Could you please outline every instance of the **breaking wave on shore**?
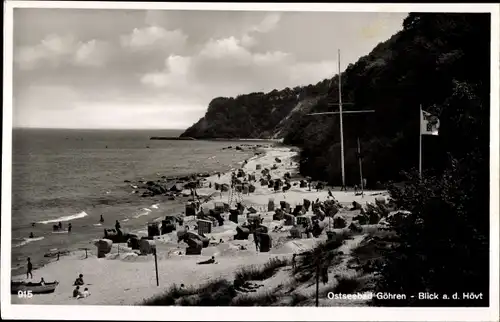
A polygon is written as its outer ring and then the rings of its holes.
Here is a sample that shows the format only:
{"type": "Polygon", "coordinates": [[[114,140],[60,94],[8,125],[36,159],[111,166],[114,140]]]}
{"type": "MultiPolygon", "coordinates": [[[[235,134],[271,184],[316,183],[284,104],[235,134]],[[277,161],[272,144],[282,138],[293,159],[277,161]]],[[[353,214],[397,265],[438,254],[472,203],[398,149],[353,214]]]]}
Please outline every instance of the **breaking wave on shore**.
{"type": "Polygon", "coordinates": [[[37,223],[44,224],[55,223],[69,221],[76,219],[84,218],[85,217],[89,215],[84,211],[81,212],[73,215],[65,216],[54,219],[44,221],[40,221],[37,223]]]}

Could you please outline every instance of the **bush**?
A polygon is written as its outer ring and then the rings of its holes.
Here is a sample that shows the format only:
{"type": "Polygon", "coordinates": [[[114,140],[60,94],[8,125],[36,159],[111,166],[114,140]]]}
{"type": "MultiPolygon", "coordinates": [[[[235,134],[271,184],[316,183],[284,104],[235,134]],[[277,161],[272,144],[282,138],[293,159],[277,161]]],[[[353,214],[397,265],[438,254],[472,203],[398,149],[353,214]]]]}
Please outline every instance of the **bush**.
{"type": "Polygon", "coordinates": [[[280,298],[272,292],[267,292],[261,295],[246,295],[237,297],[231,302],[231,306],[269,306],[276,303],[280,298]]]}
{"type": "MultiPolygon", "coordinates": [[[[351,236],[348,232],[343,231],[343,233],[336,235],[335,239],[320,243],[312,250],[301,253],[298,257],[298,261],[296,269],[292,273],[295,277],[296,281],[303,283],[306,282],[316,275],[317,263],[320,265],[320,275],[324,277],[329,267],[340,263],[340,253],[336,250],[345,242],[343,241],[351,236]]],[[[328,281],[323,278],[322,280],[326,283],[328,281]]]]}
{"type": "Polygon", "coordinates": [[[340,293],[345,294],[354,294],[361,290],[363,285],[363,283],[358,279],[354,277],[350,277],[342,276],[337,278],[337,285],[333,288],[333,293],[340,294],[340,293]]]}
{"type": "Polygon", "coordinates": [[[220,279],[208,283],[197,288],[192,287],[186,288],[181,288],[174,284],[168,291],[163,294],[144,301],[143,305],[152,306],[170,306],[174,305],[191,306],[226,306],[230,304],[232,299],[237,295],[232,284],[224,279],[220,279]]]}
{"type": "Polygon", "coordinates": [[[247,267],[243,267],[238,270],[235,275],[234,285],[237,287],[243,285],[244,282],[249,281],[260,281],[265,280],[271,277],[276,273],[279,268],[284,267],[288,265],[288,261],[285,259],[281,259],[276,257],[271,259],[261,267],[253,265],[247,267]]]}
{"type": "Polygon", "coordinates": [[[450,168],[439,176],[429,176],[419,179],[417,174],[409,175],[409,180],[403,188],[391,188],[390,193],[398,207],[410,210],[412,214],[404,218],[394,227],[399,238],[399,245],[387,257],[387,262],[381,269],[381,279],[377,286],[377,291],[394,293],[415,294],[424,291],[435,292],[439,294],[449,294],[467,292],[483,293],[483,299],[475,301],[452,301],[448,300],[420,301],[408,297],[407,301],[391,301],[377,300],[373,303],[377,305],[452,306],[487,306],[489,290],[489,244],[488,240],[489,222],[487,183],[483,180],[488,176],[477,176],[479,170],[480,154],[476,151],[460,161],[452,159],[450,168]]]}

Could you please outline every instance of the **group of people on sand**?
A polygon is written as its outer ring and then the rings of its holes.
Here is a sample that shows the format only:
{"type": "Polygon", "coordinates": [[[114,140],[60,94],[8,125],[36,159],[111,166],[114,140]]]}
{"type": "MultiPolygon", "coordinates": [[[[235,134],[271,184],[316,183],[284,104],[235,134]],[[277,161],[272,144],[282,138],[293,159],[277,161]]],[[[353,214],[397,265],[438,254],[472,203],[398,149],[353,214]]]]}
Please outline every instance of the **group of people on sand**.
{"type": "Polygon", "coordinates": [[[76,287],[73,291],[73,298],[79,299],[81,298],[85,298],[89,296],[90,296],[90,292],[88,288],[84,288],[84,289],[83,293],[80,289],[80,286],[76,286],[76,287]]]}
{"type": "Polygon", "coordinates": [[[83,274],[79,274],[79,276],[75,281],[73,285],[76,286],[74,290],[73,291],[73,298],[78,298],[76,299],[85,298],[89,296],[90,296],[90,291],[87,289],[89,288],[84,288],[84,289],[83,293],[80,289],[80,286],[82,286],[85,284],[83,280],[83,274]]]}

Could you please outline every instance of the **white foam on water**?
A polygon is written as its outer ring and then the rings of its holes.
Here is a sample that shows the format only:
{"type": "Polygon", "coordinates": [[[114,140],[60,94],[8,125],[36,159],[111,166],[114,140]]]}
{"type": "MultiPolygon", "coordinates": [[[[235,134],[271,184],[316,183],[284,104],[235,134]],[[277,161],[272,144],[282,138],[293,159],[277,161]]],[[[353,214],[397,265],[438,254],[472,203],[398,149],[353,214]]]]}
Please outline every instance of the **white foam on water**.
{"type": "Polygon", "coordinates": [[[21,243],[13,245],[12,247],[19,247],[27,244],[31,242],[39,241],[44,239],[44,237],[37,237],[35,238],[24,238],[24,242],[23,240],[21,243]]]}
{"type": "Polygon", "coordinates": [[[100,223],[95,223],[97,224],[93,224],[93,226],[102,226],[102,224],[100,223]]]}
{"type": "Polygon", "coordinates": [[[151,208],[158,209],[159,208],[159,204],[155,204],[151,206],[151,208]]]}
{"type": "Polygon", "coordinates": [[[38,223],[43,224],[53,223],[69,221],[71,220],[83,218],[89,215],[84,211],[83,211],[79,213],[74,215],[60,217],[55,219],[43,221],[39,221],[38,223]]]}
{"type": "Polygon", "coordinates": [[[130,220],[127,218],[121,221],[125,222],[130,220]]]}
{"type": "Polygon", "coordinates": [[[54,231],[51,233],[56,234],[66,234],[69,232],[66,230],[62,230],[64,231],[54,231]]]}
{"type": "Polygon", "coordinates": [[[144,209],[140,209],[144,211],[134,216],[134,218],[138,218],[140,217],[149,215],[149,214],[153,211],[147,208],[142,208],[144,209]]]}

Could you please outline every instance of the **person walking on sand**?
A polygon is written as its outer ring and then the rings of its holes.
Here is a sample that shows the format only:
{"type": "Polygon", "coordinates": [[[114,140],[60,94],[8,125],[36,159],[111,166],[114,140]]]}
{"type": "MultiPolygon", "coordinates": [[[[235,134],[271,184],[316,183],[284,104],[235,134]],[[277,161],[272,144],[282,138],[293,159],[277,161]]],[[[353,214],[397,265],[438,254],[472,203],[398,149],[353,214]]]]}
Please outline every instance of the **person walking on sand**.
{"type": "Polygon", "coordinates": [[[68,233],[71,233],[72,228],[72,224],[70,222],[68,225],[68,233]]]}
{"type": "Polygon", "coordinates": [[[29,257],[27,259],[27,272],[26,274],[28,279],[28,276],[30,276],[30,278],[33,278],[32,269],[33,271],[33,266],[29,257]]]}
{"type": "Polygon", "coordinates": [[[115,229],[118,235],[122,235],[121,228],[121,226],[118,220],[116,220],[115,225],[115,229]]]}

